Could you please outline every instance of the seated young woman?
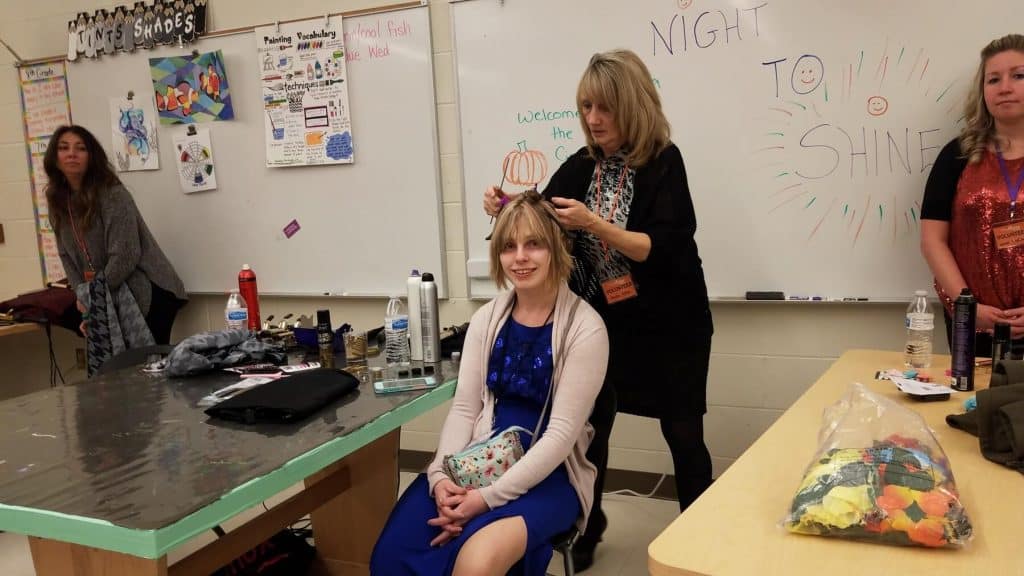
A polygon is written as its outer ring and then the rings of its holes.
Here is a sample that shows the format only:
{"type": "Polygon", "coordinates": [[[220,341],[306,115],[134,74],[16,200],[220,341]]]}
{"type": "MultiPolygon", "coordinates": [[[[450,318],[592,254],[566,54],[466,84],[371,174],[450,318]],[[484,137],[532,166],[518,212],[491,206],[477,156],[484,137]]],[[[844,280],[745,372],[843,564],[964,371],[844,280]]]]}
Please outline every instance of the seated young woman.
{"type": "Polygon", "coordinates": [[[552,555],[551,538],[575,526],[583,532],[591,505],[596,467],[584,457],[594,433],[588,420],[605,374],[609,346],[604,325],[597,313],[567,287],[571,264],[566,237],[551,206],[534,191],[518,196],[503,209],[495,226],[490,248],[491,275],[500,289],[511,287],[474,313],[466,336],[455,396],[441,432],[437,454],[425,473],[418,476],[398,501],[376,545],[371,561],[371,575],[543,575],[552,555]],[[444,458],[489,439],[512,426],[520,426],[525,456],[484,487],[466,489],[443,472],[444,458]]]}

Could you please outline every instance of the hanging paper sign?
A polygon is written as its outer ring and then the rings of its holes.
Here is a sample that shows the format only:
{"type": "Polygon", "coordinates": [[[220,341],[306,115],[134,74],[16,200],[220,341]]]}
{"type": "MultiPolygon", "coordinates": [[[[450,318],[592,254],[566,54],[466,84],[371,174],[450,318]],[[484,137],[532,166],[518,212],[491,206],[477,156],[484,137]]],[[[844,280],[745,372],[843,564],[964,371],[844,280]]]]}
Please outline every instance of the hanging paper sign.
{"type": "Polygon", "coordinates": [[[341,17],[334,17],[326,21],[321,18],[287,24],[257,28],[255,35],[263,97],[266,151],[266,165],[272,167],[308,165],[343,164],[354,162],[344,42],[341,17]]]}
{"type": "Polygon", "coordinates": [[[128,98],[116,97],[110,99],[112,145],[111,154],[118,172],[159,169],[158,139],[156,130],[157,116],[152,101],[147,98],[128,98]]]}
{"type": "Polygon", "coordinates": [[[219,50],[202,54],[195,52],[190,55],[162,58],[150,58],[150,67],[155,100],[161,124],[175,124],[229,120],[234,117],[223,54],[219,50]]]}
{"type": "Polygon", "coordinates": [[[200,129],[190,126],[188,132],[174,138],[176,164],[182,192],[189,193],[216,189],[217,184],[209,129],[200,129]]]}
{"type": "Polygon", "coordinates": [[[48,181],[43,162],[47,146],[56,129],[71,122],[65,63],[61,61],[37,64],[19,69],[19,79],[25,136],[31,184],[41,265],[45,282],[53,282],[66,278],[60,258],[55,235],[50,225],[45,190],[48,181]]]}
{"type": "Polygon", "coordinates": [[[69,61],[74,61],[81,55],[87,58],[95,58],[120,52],[130,52],[141,48],[150,49],[157,45],[190,43],[206,32],[207,0],[177,0],[154,2],[148,5],[141,1],[136,1],[132,7],[118,6],[112,10],[100,9],[92,14],[80,12],[75,19],[68,22],[67,30],[68,46],[67,57],[69,61]]]}

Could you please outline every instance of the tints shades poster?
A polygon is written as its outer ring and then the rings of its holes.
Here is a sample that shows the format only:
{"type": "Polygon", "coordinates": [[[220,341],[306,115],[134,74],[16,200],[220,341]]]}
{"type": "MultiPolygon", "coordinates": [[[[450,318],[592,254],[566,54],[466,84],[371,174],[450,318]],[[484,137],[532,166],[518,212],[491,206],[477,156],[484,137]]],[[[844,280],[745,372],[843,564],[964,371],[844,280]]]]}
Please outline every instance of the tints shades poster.
{"type": "Polygon", "coordinates": [[[257,28],[255,33],[263,96],[266,151],[266,165],[272,167],[353,163],[353,150],[342,18],[337,16],[326,22],[321,18],[287,24],[257,28]]]}

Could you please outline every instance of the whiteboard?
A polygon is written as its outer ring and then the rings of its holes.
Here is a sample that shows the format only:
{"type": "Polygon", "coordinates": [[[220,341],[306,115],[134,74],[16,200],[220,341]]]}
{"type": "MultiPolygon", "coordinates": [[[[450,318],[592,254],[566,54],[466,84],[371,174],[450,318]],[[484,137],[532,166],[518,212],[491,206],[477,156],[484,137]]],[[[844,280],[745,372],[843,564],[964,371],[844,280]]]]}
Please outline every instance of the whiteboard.
{"type": "MultiPolygon", "coordinates": [[[[380,296],[403,292],[410,268],[435,272],[441,294],[445,293],[440,177],[428,8],[424,6],[344,19],[355,163],[348,165],[272,168],[265,167],[265,131],[256,43],[253,32],[201,40],[193,46],[202,53],[222,49],[235,119],[198,125],[210,129],[218,190],[185,195],[180,189],[172,148],[173,137],[186,131],[185,125],[159,125],[160,170],[120,173],[157,240],[192,293],[221,293],[236,285],[238,270],[247,262],[256,271],[262,294],[287,294],[380,296]],[[301,228],[288,239],[283,230],[294,219],[301,228]],[[389,23],[407,32],[405,36],[389,37],[389,23]]],[[[111,137],[109,99],[133,90],[138,98],[154,98],[148,58],[187,54],[192,48],[167,47],[68,64],[72,119],[94,133],[110,154],[111,137]]]]}
{"type": "Polygon", "coordinates": [[[991,39],[1018,30],[1019,6],[1008,0],[978,0],[968,9],[953,0],[864,0],[857,2],[806,0],[634,0],[630,2],[509,0],[452,3],[462,147],[468,272],[472,297],[487,297],[495,292],[486,274],[488,220],[480,206],[485,187],[499,182],[505,155],[522,147],[545,154],[552,174],[561,161],[584,144],[575,105],[576,85],[592,53],[617,48],[631,48],[647,63],[657,84],[672,128],[672,138],[682,151],[697,215],[697,240],[711,297],[740,297],[748,290],[782,290],[789,294],[905,300],[916,289],[929,287],[932,280],[918,248],[920,204],[928,171],[940,148],[958,133],[962,104],[976,67],[979,50],[991,39]]]}

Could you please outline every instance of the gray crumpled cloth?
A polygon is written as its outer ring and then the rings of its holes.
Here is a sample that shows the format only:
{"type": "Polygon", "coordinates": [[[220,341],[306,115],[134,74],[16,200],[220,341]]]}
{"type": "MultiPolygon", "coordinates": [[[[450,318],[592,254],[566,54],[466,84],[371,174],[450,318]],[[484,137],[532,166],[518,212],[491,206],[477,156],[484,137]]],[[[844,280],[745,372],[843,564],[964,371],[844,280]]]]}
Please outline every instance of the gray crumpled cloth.
{"type": "Polygon", "coordinates": [[[255,362],[267,362],[277,364],[285,364],[286,358],[284,348],[278,345],[261,342],[247,329],[235,329],[199,333],[182,340],[166,358],[166,374],[171,377],[191,376],[218,369],[255,362]]]}

